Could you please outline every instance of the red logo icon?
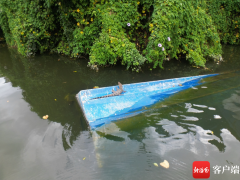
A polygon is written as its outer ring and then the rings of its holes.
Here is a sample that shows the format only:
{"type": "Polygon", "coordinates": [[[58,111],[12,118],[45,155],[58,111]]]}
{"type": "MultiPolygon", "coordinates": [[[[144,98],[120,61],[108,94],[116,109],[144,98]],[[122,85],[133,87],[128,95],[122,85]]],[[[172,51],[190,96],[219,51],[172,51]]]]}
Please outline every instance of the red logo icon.
{"type": "Polygon", "coordinates": [[[198,179],[206,179],[210,177],[210,163],[207,161],[194,161],[192,167],[193,178],[198,179]]]}

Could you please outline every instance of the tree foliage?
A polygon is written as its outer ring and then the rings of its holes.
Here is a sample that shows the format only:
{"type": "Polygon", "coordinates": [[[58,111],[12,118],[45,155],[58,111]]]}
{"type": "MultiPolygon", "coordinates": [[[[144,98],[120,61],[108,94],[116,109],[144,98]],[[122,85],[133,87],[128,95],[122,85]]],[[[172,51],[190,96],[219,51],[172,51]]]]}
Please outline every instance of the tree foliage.
{"type": "Polygon", "coordinates": [[[239,37],[240,27],[239,28],[240,22],[240,1],[238,0],[213,0],[209,1],[207,5],[208,5],[206,10],[208,14],[210,14],[218,31],[220,37],[222,42],[225,43],[234,44],[239,45],[240,43],[239,37]]]}
{"type": "Polygon", "coordinates": [[[17,0],[13,1],[1,0],[0,5],[0,25],[3,31],[7,44],[11,46],[16,46],[19,52],[25,56],[29,56],[48,51],[56,52],[74,57],[79,57],[82,55],[89,55],[89,65],[93,68],[119,62],[132,70],[138,71],[144,63],[152,63],[154,68],[158,66],[162,67],[163,61],[173,57],[177,59],[179,54],[186,54],[187,59],[198,66],[204,66],[208,56],[218,58],[221,56],[221,42],[233,44],[239,44],[239,13],[240,11],[239,0],[200,0],[196,1],[174,0],[107,0],[37,0],[33,1],[27,0],[17,0]]]}

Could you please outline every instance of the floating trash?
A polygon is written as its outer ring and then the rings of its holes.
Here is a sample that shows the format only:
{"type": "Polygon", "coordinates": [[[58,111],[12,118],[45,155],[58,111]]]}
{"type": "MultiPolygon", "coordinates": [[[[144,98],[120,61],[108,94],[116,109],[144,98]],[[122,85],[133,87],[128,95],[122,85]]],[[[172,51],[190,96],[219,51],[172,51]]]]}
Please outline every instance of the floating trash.
{"type": "Polygon", "coordinates": [[[211,131],[206,133],[209,135],[213,135],[214,134],[213,131],[211,131]]]}
{"type": "Polygon", "coordinates": [[[217,119],[221,119],[222,117],[218,115],[214,115],[214,118],[217,119]]]}
{"type": "Polygon", "coordinates": [[[169,168],[169,162],[166,160],[165,160],[159,164],[161,165],[161,166],[165,168],[169,168]]]}
{"type": "Polygon", "coordinates": [[[193,87],[191,88],[193,89],[197,89],[199,88],[193,87]]]}
{"type": "Polygon", "coordinates": [[[84,156],[83,160],[87,159],[85,158],[84,156]]]}
{"type": "Polygon", "coordinates": [[[205,86],[201,86],[201,88],[208,88],[205,86]]]}
{"type": "Polygon", "coordinates": [[[47,115],[43,116],[43,119],[48,119],[48,117],[50,116],[47,115]]]}
{"type": "Polygon", "coordinates": [[[95,89],[99,88],[99,86],[94,86],[93,89],[95,89]]]}
{"type": "Polygon", "coordinates": [[[207,109],[212,110],[216,110],[216,108],[210,107],[207,109]]]}
{"type": "Polygon", "coordinates": [[[157,167],[158,167],[158,164],[156,163],[152,163],[157,167]]]}
{"type": "Polygon", "coordinates": [[[176,115],[170,115],[173,117],[179,117],[176,115]]]}

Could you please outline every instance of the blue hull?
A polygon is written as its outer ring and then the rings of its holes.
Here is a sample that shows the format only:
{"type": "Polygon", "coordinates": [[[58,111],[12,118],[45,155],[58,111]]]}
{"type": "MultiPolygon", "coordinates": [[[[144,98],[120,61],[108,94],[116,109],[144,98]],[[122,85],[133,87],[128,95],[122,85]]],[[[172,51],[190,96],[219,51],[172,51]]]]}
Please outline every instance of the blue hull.
{"type": "Polygon", "coordinates": [[[116,90],[117,86],[113,86],[95,89],[81,90],[76,96],[79,103],[81,107],[85,117],[90,127],[93,129],[109,122],[125,118],[136,115],[144,111],[143,107],[147,107],[152,105],[155,103],[163,100],[171,95],[183,90],[202,84],[199,82],[204,78],[219,75],[217,74],[209,74],[211,75],[206,75],[186,77],[155,81],[146,82],[129,84],[123,84],[123,88],[126,92],[119,96],[115,96],[111,97],[96,99],[91,99],[98,97],[113,93],[112,92],[112,89],[116,90]]]}

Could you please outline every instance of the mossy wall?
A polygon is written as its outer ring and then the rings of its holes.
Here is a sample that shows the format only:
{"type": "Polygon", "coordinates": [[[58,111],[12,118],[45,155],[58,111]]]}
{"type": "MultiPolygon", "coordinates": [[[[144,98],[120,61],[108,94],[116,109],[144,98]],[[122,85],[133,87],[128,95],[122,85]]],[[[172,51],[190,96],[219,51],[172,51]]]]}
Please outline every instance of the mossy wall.
{"type": "Polygon", "coordinates": [[[29,0],[17,0],[13,1],[1,0],[0,5],[0,22],[6,41],[9,46],[16,46],[19,52],[25,56],[30,56],[47,51],[55,52],[75,57],[79,57],[83,55],[89,55],[89,65],[93,68],[110,64],[114,65],[118,62],[135,71],[139,71],[142,65],[150,62],[154,68],[158,66],[162,67],[163,61],[172,58],[178,58],[179,55],[185,54],[190,63],[204,67],[206,61],[206,57],[221,58],[221,43],[239,44],[239,31],[240,5],[239,0],[198,0],[194,1],[176,0],[88,0],[37,0],[33,1],[29,0]]]}

